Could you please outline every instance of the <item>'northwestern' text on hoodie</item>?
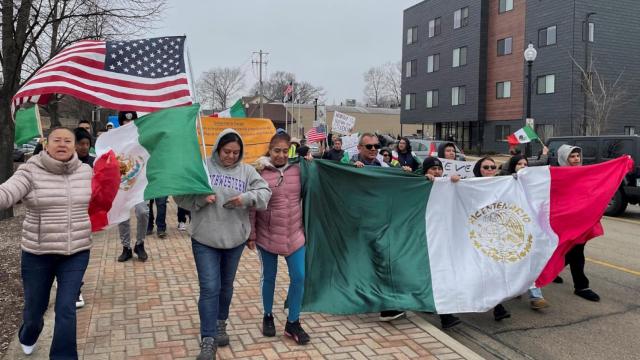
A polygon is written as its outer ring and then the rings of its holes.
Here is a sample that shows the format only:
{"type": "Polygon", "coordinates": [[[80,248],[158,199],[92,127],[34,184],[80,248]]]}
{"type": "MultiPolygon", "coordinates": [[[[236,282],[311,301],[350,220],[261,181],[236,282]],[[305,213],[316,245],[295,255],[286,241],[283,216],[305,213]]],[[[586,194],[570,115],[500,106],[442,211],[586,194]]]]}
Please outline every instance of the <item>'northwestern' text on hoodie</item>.
{"type": "Polygon", "coordinates": [[[216,201],[211,204],[206,202],[206,196],[201,195],[189,196],[176,196],[175,200],[180,207],[191,211],[192,217],[190,231],[192,238],[200,243],[214,248],[227,249],[236,247],[244,243],[249,237],[251,231],[250,214],[251,207],[260,210],[266,209],[271,195],[271,191],[267,183],[251,165],[241,163],[245,152],[241,151],[238,161],[229,167],[224,167],[217,152],[220,139],[228,133],[234,133],[241,137],[234,129],[225,129],[219,135],[214,145],[211,157],[207,159],[207,166],[210,184],[216,197],[216,201]],[[226,202],[241,194],[243,207],[229,209],[222,207],[226,202]]]}

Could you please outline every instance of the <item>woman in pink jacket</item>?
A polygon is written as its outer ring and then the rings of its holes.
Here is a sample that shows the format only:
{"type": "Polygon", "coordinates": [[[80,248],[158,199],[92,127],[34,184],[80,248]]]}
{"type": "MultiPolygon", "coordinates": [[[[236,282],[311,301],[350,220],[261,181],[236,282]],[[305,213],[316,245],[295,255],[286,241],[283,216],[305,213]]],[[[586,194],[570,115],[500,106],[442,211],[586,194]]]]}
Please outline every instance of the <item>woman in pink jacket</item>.
{"type": "Polygon", "coordinates": [[[18,334],[24,353],[28,355],[32,353],[44,324],[43,317],[49,303],[49,297],[53,281],[57,279],[57,288],[55,304],[55,321],[52,341],[49,355],[51,359],[77,359],[76,334],[76,302],[83,276],[88,264],[91,245],[91,226],[88,211],[91,194],[92,168],[78,159],[75,149],[75,135],[70,129],[56,128],[48,136],[45,150],[34,156],[17,170],[13,176],[0,186],[0,209],[8,208],[22,200],[27,208],[22,233],[21,273],[24,291],[23,321],[18,334]]]}
{"type": "Polygon", "coordinates": [[[253,250],[257,245],[262,265],[262,296],[264,309],[263,328],[263,336],[273,337],[276,333],[272,311],[277,270],[278,255],[284,256],[287,262],[290,281],[288,296],[289,311],[284,333],[299,344],[305,344],[309,342],[309,336],[301,327],[299,317],[304,289],[305,249],[305,242],[301,204],[301,182],[299,165],[288,163],[288,155],[291,139],[288,134],[276,134],[271,139],[269,149],[269,156],[260,158],[258,162],[258,171],[271,188],[272,194],[266,211],[257,211],[254,218],[255,222],[248,245],[253,250]]]}

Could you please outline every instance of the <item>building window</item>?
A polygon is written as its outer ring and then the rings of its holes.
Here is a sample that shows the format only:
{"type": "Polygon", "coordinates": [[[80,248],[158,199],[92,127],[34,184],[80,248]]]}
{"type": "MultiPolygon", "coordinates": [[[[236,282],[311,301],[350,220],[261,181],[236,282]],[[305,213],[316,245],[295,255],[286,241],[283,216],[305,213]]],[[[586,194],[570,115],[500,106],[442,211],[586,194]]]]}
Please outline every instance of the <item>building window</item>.
{"type": "Polygon", "coordinates": [[[502,13],[513,10],[513,0],[500,0],[499,3],[499,13],[502,13]]]}
{"type": "Polygon", "coordinates": [[[407,61],[405,67],[405,74],[406,78],[408,78],[416,76],[417,72],[417,60],[413,60],[407,61]]]}
{"type": "Polygon", "coordinates": [[[452,87],[452,106],[464,105],[466,102],[466,87],[464,86],[460,86],[456,87],[452,87]]]}
{"type": "Polygon", "coordinates": [[[427,61],[427,72],[430,73],[435,72],[439,70],[439,54],[436,54],[428,56],[427,61]]]}
{"type": "Polygon", "coordinates": [[[427,91],[426,98],[426,108],[433,108],[438,106],[439,102],[439,91],[437,90],[430,90],[432,91],[427,91]]]}
{"type": "Polygon", "coordinates": [[[499,56],[508,55],[512,53],[512,38],[511,37],[507,38],[498,40],[497,51],[497,55],[499,56]]]}
{"type": "Polygon", "coordinates": [[[635,126],[625,126],[624,129],[624,134],[627,135],[636,135],[635,126]]]}
{"type": "Polygon", "coordinates": [[[461,47],[453,50],[453,54],[452,67],[456,67],[463,66],[467,64],[467,47],[461,47]]]}
{"type": "Polygon", "coordinates": [[[468,19],[469,15],[469,9],[470,8],[467,7],[456,10],[454,13],[454,29],[458,29],[458,28],[467,26],[469,21],[468,19]]]}
{"type": "Polygon", "coordinates": [[[538,41],[539,47],[542,47],[556,44],[556,25],[545,28],[539,30],[539,36],[538,41]]]}
{"type": "Polygon", "coordinates": [[[510,81],[507,81],[503,82],[497,82],[496,85],[496,98],[499,99],[503,99],[510,98],[511,96],[510,91],[511,93],[511,83],[510,81]]]}
{"type": "Polygon", "coordinates": [[[429,30],[428,37],[431,38],[440,34],[441,32],[441,18],[439,17],[429,21],[429,30]]]}
{"type": "Polygon", "coordinates": [[[589,22],[585,25],[583,22],[583,41],[595,42],[594,41],[595,23],[589,22]]]}
{"type": "Polygon", "coordinates": [[[416,27],[412,27],[408,29],[407,30],[407,39],[406,44],[408,45],[412,44],[417,43],[418,38],[417,37],[418,30],[417,25],[416,27]]]}
{"type": "Polygon", "coordinates": [[[537,94],[551,94],[555,92],[555,75],[545,75],[543,76],[539,76],[537,79],[537,94]]]}
{"type": "Polygon", "coordinates": [[[511,133],[510,125],[496,125],[495,128],[495,141],[506,141],[507,137],[512,134],[511,133]]]}
{"type": "Polygon", "coordinates": [[[535,131],[541,139],[543,142],[550,138],[554,136],[554,126],[551,124],[536,124],[535,127],[535,131]]]}
{"type": "Polygon", "coordinates": [[[415,108],[415,93],[405,94],[405,110],[414,110],[415,108]]]}

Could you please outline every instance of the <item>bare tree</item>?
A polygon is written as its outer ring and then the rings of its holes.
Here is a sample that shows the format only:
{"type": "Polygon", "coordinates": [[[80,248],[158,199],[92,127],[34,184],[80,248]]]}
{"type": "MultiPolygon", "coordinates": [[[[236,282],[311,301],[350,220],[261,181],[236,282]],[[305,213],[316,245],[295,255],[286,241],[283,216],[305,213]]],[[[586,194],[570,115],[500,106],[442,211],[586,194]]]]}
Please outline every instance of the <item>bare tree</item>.
{"type": "MultiPolygon", "coordinates": [[[[0,184],[9,178],[13,172],[12,152],[15,127],[11,117],[11,100],[22,84],[28,79],[53,56],[73,42],[84,39],[126,37],[148,31],[153,23],[158,20],[166,5],[167,0],[0,0],[1,28],[1,42],[0,65],[3,80],[0,89],[0,184]]],[[[12,209],[0,212],[0,219],[12,216],[12,209]]]]}
{"type": "Polygon", "coordinates": [[[382,66],[378,66],[370,68],[363,76],[365,83],[364,93],[365,97],[365,102],[371,105],[380,106],[385,95],[384,93],[385,81],[385,72],[382,66]]]}
{"type": "Polygon", "coordinates": [[[572,57],[570,58],[578,69],[581,80],[581,86],[586,95],[588,111],[583,116],[580,126],[581,132],[585,135],[599,136],[606,129],[611,113],[615,108],[630,100],[628,90],[623,83],[623,78],[624,70],[620,71],[617,76],[607,79],[604,74],[600,73],[597,68],[593,58],[590,59],[586,68],[572,57]]]}
{"type": "Polygon", "coordinates": [[[213,109],[224,109],[230,106],[229,100],[237,95],[244,87],[244,83],[245,75],[241,68],[237,67],[235,68],[217,68],[209,70],[203,73],[197,83],[198,94],[202,103],[207,106],[213,109]]]}
{"type": "MultiPolygon", "coordinates": [[[[294,92],[293,93],[293,99],[298,101],[300,103],[310,103],[317,98],[322,98],[325,96],[325,92],[322,86],[317,86],[305,81],[296,81],[295,75],[291,73],[281,71],[277,71],[272,74],[269,79],[263,82],[263,86],[264,96],[270,99],[282,101],[284,98],[284,92],[289,83],[293,83],[294,92]]],[[[259,93],[259,83],[256,83],[252,89],[252,93],[259,93]]]]}
{"type": "Polygon", "coordinates": [[[401,102],[401,85],[402,67],[401,62],[389,62],[383,65],[384,71],[384,87],[387,98],[393,102],[392,107],[398,107],[401,102]]]}

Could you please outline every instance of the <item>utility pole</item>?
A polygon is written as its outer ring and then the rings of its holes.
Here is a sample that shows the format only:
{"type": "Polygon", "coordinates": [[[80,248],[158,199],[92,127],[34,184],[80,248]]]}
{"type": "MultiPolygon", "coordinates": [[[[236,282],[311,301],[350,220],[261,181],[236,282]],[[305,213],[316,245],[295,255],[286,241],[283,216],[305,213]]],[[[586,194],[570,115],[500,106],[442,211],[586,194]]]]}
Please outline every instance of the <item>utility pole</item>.
{"type": "Polygon", "coordinates": [[[267,62],[263,60],[263,56],[269,55],[269,53],[266,53],[261,50],[258,51],[260,52],[253,52],[254,56],[256,53],[259,57],[259,61],[252,61],[253,64],[255,64],[259,65],[259,97],[260,95],[259,104],[260,118],[264,118],[263,107],[263,72],[262,74],[263,65],[267,66],[267,62]]]}
{"type": "Polygon", "coordinates": [[[583,108],[582,135],[587,135],[587,120],[588,102],[587,89],[591,89],[592,84],[591,73],[591,67],[590,60],[591,56],[590,49],[590,43],[592,39],[590,37],[589,25],[590,17],[597,14],[594,12],[590,12],[586,14],[586,15],[583,27],[583,37],[585,44],[585,50],[584,54],[585,58],[585,70],[584,72],[586,75],[584,79],[583,90],[583,108]]]}

